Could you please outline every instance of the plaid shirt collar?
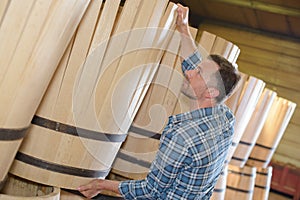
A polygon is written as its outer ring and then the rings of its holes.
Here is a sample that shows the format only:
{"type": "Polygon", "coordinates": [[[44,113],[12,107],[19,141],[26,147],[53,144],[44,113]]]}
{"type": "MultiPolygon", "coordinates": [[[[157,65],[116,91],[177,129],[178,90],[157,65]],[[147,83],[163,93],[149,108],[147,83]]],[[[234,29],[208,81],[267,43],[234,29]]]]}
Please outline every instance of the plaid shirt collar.
{"type": "Polygon", "coordinates": [[[225,109],[223,104],[219,104],[214,107],[201,108],[199,109],[175,115],[169,117],[169,122],[168,124],[172,123],[173,124],[174,124],[188,120],[192,120],[199,119],[199,118],[206,117],[210,115],[213,115],[220,112],[220,110],[224,110],[225,109]]]}

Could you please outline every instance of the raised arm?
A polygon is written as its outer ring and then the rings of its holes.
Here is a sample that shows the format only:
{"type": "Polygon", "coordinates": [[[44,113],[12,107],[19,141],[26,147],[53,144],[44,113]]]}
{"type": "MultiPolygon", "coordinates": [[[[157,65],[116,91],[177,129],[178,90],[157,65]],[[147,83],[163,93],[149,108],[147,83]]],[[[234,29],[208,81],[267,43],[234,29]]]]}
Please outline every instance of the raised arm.
{"type": "Polygon", "coordinates": [[[180,32],[181,36],[181,42],[180,53],[182,60],[182,61],[187,58],[197,50],[197,46],[196,46],[193,38],[190,32],[189,27],[189,22],[188,18],[189,12],[189,8],[187,7],[182,6],[181,4],[176,4],[178,5],[177,14],[177,22],[176,20],[177,30],[180,32]]]}

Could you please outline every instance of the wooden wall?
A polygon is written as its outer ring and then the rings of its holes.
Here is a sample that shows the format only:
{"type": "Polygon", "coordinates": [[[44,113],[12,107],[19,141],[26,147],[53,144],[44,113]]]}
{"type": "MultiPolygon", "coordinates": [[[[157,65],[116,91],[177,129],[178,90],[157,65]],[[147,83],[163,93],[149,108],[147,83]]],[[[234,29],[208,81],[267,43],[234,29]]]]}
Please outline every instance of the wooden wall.
{"type": "Polygon", "coordinates": [[[240,71],[247,74],[254,76],[266,82],[266,87],[277,92],[277,95],[296,103],[297,107],[287,128],[273,157],[274,160],[295,165],[300,167],[300,138],[299,140],[300,132],[300,39],[290,38],[258,32],[251,30],[238,28],[220,24],[215,24],[212,22],[204,21],[199,28],[198,36],[200,36],[202,31],[208,31],[232,42],[238,46],[241,50],[237,63],[240,71]]]}

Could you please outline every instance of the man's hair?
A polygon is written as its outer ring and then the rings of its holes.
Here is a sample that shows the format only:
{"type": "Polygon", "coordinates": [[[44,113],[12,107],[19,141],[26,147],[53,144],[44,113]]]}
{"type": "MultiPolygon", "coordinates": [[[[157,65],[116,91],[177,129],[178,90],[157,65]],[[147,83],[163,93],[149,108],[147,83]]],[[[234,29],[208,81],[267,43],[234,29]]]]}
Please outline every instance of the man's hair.
{"type": "Polygon", "coordinates": [[[219,55],[212,54],[207,58],[218,64],[219,68],[219,70],[213,74],[215,78],[216,83],[212,84],[219,90],[220,94],[215,98],[217,103],[219,103],[223,101],[232,94],[241,77],[238,71],[228,60],[223,57],[219,55]]]}

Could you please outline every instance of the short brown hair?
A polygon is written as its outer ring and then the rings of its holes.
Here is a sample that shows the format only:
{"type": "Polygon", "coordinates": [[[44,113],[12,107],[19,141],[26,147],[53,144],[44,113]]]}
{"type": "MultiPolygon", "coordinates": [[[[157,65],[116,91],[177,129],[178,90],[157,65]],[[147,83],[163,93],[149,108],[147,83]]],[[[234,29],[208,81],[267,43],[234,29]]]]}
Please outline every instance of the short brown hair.
{"type": "Polygon", "coordinates": [[[215,98],[218,103],[222,102],[223,101],[232,94],[233,91],[236,86],[241,78],[241,77],[238,71],[233,65],[231,65],[233,64],[223,57],[219,55],[214,54],[210,54],[208,58],[218,64],[219,68],[220,69],[216,72],[214,74],[216,78],[217,83],[214,83],[215,87],[219,90],[220,94],[215,98]]]}

